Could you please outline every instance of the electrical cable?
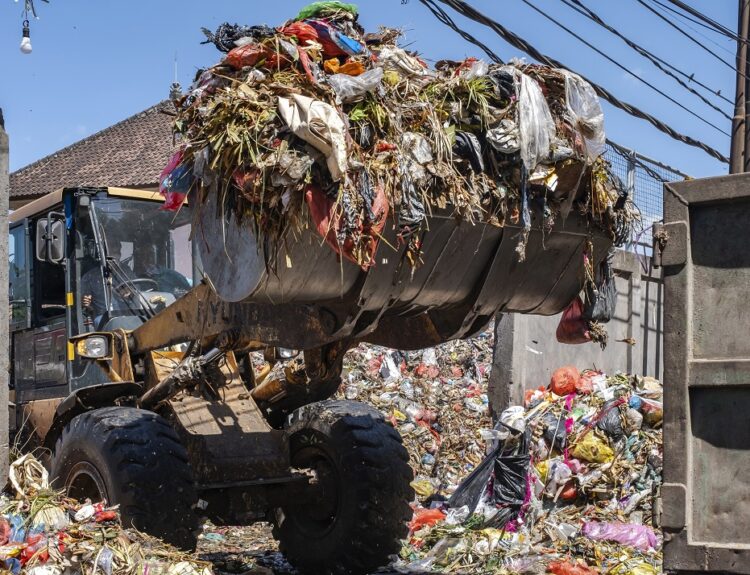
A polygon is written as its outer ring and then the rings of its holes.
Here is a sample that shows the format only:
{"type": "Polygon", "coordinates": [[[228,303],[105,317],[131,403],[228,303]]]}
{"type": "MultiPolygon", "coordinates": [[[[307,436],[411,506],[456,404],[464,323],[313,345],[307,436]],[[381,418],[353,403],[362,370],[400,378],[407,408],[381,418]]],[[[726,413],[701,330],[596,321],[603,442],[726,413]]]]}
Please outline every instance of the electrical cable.
{"type": "Polygon", "coordinates": [[[437,19],[450,28],[466,40],[483,50],[488,57],[497,63],[502,64],[506,63],[496,53],[475,37],[466,31],[460,28],[444,10],[432,2],[423,2],[426,6],[433,14],[437,19]]]}
{"type": "MultiPolygon", "coordinates": [[[[542,53],[526,41],[497,22],[486,16],[462,0],[435,0],[449,6],[464,16],[491,29],[512,46],[523,51],[536,60],[546,65],[557,68],[567,68],[564,64],[542,53]]],[[[724,163],[729,163],[729,158],[717,150],[701,141],[680,133],[664,122],[632,105],[621,100],[601,86],[585,78],[600,97],[614,106],[633,116],[647,121],[660,131],[674,139],[691,146],[699,148],[712,157],[724,163]]],[[[419,0],[427,6],[432,0],[419,0]]]]}
{"type": "MultiPolygon", "coordinates": [[[[666,0],[696,18],[690,20],[694,22],[730,38],[736,42],[740,42],[749,43],[748,39],[743,39],[734,31],[680,0],[666,0]]],[[[677,11],[664,4],[658,0],[654,0],[655,3],[675,13],[679,13],[677,11]]],[[[744,0],[746,3],[748,0],[744,0]]]]}
{"type": "MultiPolygon", "coordinates": [[[[632,77],[636,79],[680,108],[709,126],[730,138],[730,133],[724,130],[689,108],[668,94],[640,76],[630,69],[622,64],[569,28],[548,15],[529,0],[520,0],[543,17],[551,22],[603,57],[608,61],[632,77]]],[[[726,118],[731,120],[730,116],[725,114],[726,118]]]]}
{"type": "Polygon", "coordinates": [[[728,62],[712,50],[696,39],[668,18],[648,4],[643,0],[635,0],[681,34],[689,39],[694,43],[713,56],[722,63],[745,78],[745,74],[737,70],[735,66],[728,62]]]}
{"type": "Polygon", "coordinates": [[[586,6],[579,0],[560,0],[565,4],[572,9],[585,16],[618,37],[622,39],[625,43],[642,56],[650,61],[661,71],[671,77],[686,89],[701,99],[705,103],[721,113],[727,118],[731,120],[731,117],[720,108],[707,99],[701,94],[692,88],[672,72],[674,72],[708,91],[730,104],[735,104],[730,100],[720,94],[720,90],[714,90],[701,82],[695,79],[694,74],[689,74],[683,71],[639,45],[621,33],[615,28],[603,21],[598,14],[586,6]]]}

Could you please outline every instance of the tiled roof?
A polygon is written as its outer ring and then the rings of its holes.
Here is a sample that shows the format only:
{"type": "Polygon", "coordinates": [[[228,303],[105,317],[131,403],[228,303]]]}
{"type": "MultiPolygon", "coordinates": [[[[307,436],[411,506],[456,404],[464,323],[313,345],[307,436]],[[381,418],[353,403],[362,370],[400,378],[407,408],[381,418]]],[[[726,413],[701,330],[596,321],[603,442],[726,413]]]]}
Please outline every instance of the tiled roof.
{"type": "Polygon", "coordinates": [[[87,186],[154,187],[158,184],[158,175],[167,162],[173,147],[173,141],[171,127],[172,117],[160,110],[173,111],[170,101],[163,101],[158,104],[20,169],[10,174],[10,200],[33,199],[62,187],[87,186]]]}

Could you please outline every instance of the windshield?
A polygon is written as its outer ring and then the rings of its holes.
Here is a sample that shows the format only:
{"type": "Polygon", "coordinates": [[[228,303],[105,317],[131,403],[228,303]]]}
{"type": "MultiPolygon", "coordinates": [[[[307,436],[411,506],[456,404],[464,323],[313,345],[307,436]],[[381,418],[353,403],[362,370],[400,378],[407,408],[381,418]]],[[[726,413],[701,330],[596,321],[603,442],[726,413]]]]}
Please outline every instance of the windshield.
{"type": "Polygon", "coordinates": [[[190,238],[190,214],[186,206],[177,213],[159,209],[161,205],[152,201],[107,196],[95,198],[91,203],[91,222],[96,228],[83,233],[91,247],[97,243],[101,248],[85,247],[81,270],[81,294],[85,313],[90,319],[89,324],[99,328],[110,317],[125,315],[142,315],[141,312],[155,313],[189,291],[193,284],[193,247],[190,238]],[[102,264],[100,251],[106,251],[106,265],[102,264]]]}

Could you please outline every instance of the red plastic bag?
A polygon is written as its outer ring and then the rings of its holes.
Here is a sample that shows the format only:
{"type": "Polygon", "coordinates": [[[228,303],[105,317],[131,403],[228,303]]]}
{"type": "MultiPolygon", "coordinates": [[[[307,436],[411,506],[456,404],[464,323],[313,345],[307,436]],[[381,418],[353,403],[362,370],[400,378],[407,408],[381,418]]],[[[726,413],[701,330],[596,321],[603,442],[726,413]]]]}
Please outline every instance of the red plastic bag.
{"type": "Polygon", "coordinates": [[[182,205],[188,192],[193,184],[192,166],[183,162],[183,150],[181,149],[172,155],[168,163],[159,175],[159,191],[164,196],[165,201],[161,209],[171,211],[177,211],[182,205]]]}
{"type": "Polygon", "coordinates": [[[314,224],[318,232],[332,249],[363,268],[367,269],[374,264],[374,257],[388,214],[389,204],[381,187],[375,187],[375,195],[372,206],[372,211],[375,215],[375,220],[360,222],[360,230],[363,237],[363,243],[359,247],[362,254],[359,259],[354,255],[355,245],[353,241],[347,238],[343,243],[338,243],[337,232],[341,226],[341,220],[334,212],[335,201],[327,196],[319,187],[312,185],[308,185],[305,192],[305,198],[314,224]]]}
{"type": "Polygon", "coordinates": [[[573,366],[565,366],[559,368],[553,372],[549,387],[552,392],[560,396],[564,396],[576,392],[580,381],[580,372],[573,366]]]}
{"type": "Polygon", "coordinates": [[[428,509],[420,508],[415,510],[413,518],[408,525],[411,532],[417,531],[418,530],[425,526],[432,526],[445,519],[447,514],[438,509],[428,509]]]}
{"type": "Polygon", "coordinates": [[[240,69],[244,67],[255,66],[260,62],[266,68],[271,69],[275,69],[280,66],[283,67],[289,64],[289,60],[284,57],[273,49],[267,46],[256,44],[247,44],[232,49],[224,59],[224,63],[236,69],[240,69]]]}
{"type": "Polygon", "coordinates": [[[556,331],[556,338],[559,343],[570,344],[580,344],[592,341],[588,328],[588,323],[583,317],[583,303],[579,295],[577,296],[564,311],[560,322],[556,331]]]}
{"type": "Polygon", "coordinates": [[[601,373],[591,370],[586,370],[581,373],[580,379],[576,389],[577,392],[581,394],[590,394],[593,390],[593,378],[601,373]]]}
{"type": "Polygon", "coordinates": [[[319,43],[319,35],[315,28],[308,24],[302,21],[298,21],[281,28],[279,30],[283,35],[296,37],[300,46],[305,46],[309,40],[311,41],[319,43]]]}
{"type": "Polygon", "coordinates": [[[549,564],[546,572],[555,575],[599,575],[599,570],[595,568],[589,567],[583,562],[572,563],[568,561],[563,562],[554,562],[549,564]]]}

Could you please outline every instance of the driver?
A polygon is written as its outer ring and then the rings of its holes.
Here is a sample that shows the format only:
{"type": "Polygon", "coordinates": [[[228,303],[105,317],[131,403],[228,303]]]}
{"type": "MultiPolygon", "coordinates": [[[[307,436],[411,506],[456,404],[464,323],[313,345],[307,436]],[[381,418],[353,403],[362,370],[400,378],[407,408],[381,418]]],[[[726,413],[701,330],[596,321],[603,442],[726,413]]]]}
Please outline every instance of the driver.
{"type": "Polygon", "coordinates": [[[175,270],[157,264],[155,252],[152,246],[143,246],[136,249],[135,260],[136,275],[151,279],[156,283],[158,291],[168,292],[179,298],[192,288],[185,276],[175,270]]]}
{"type": "MultiPolygon", "coordinates": [[[[87,257],[83,266],[91,267],[82,275],[81,282],[82,304],[84,311],[89,317],[94,319],[95,326],[97,327],[106,310],[106,304],[104,283],[100,266],[98,260],[92,257],[87,257]]],[[[121,247],[119,242],[113,242],[108,254],[110,258],[119,263],[121,259],[121,247]]],[[[127,266],[122,266],[123,270],[128,277],[132,280],[132,273],[127,266]]],[[[112,295],[117,298],[117,293],[112,295]]]]}

